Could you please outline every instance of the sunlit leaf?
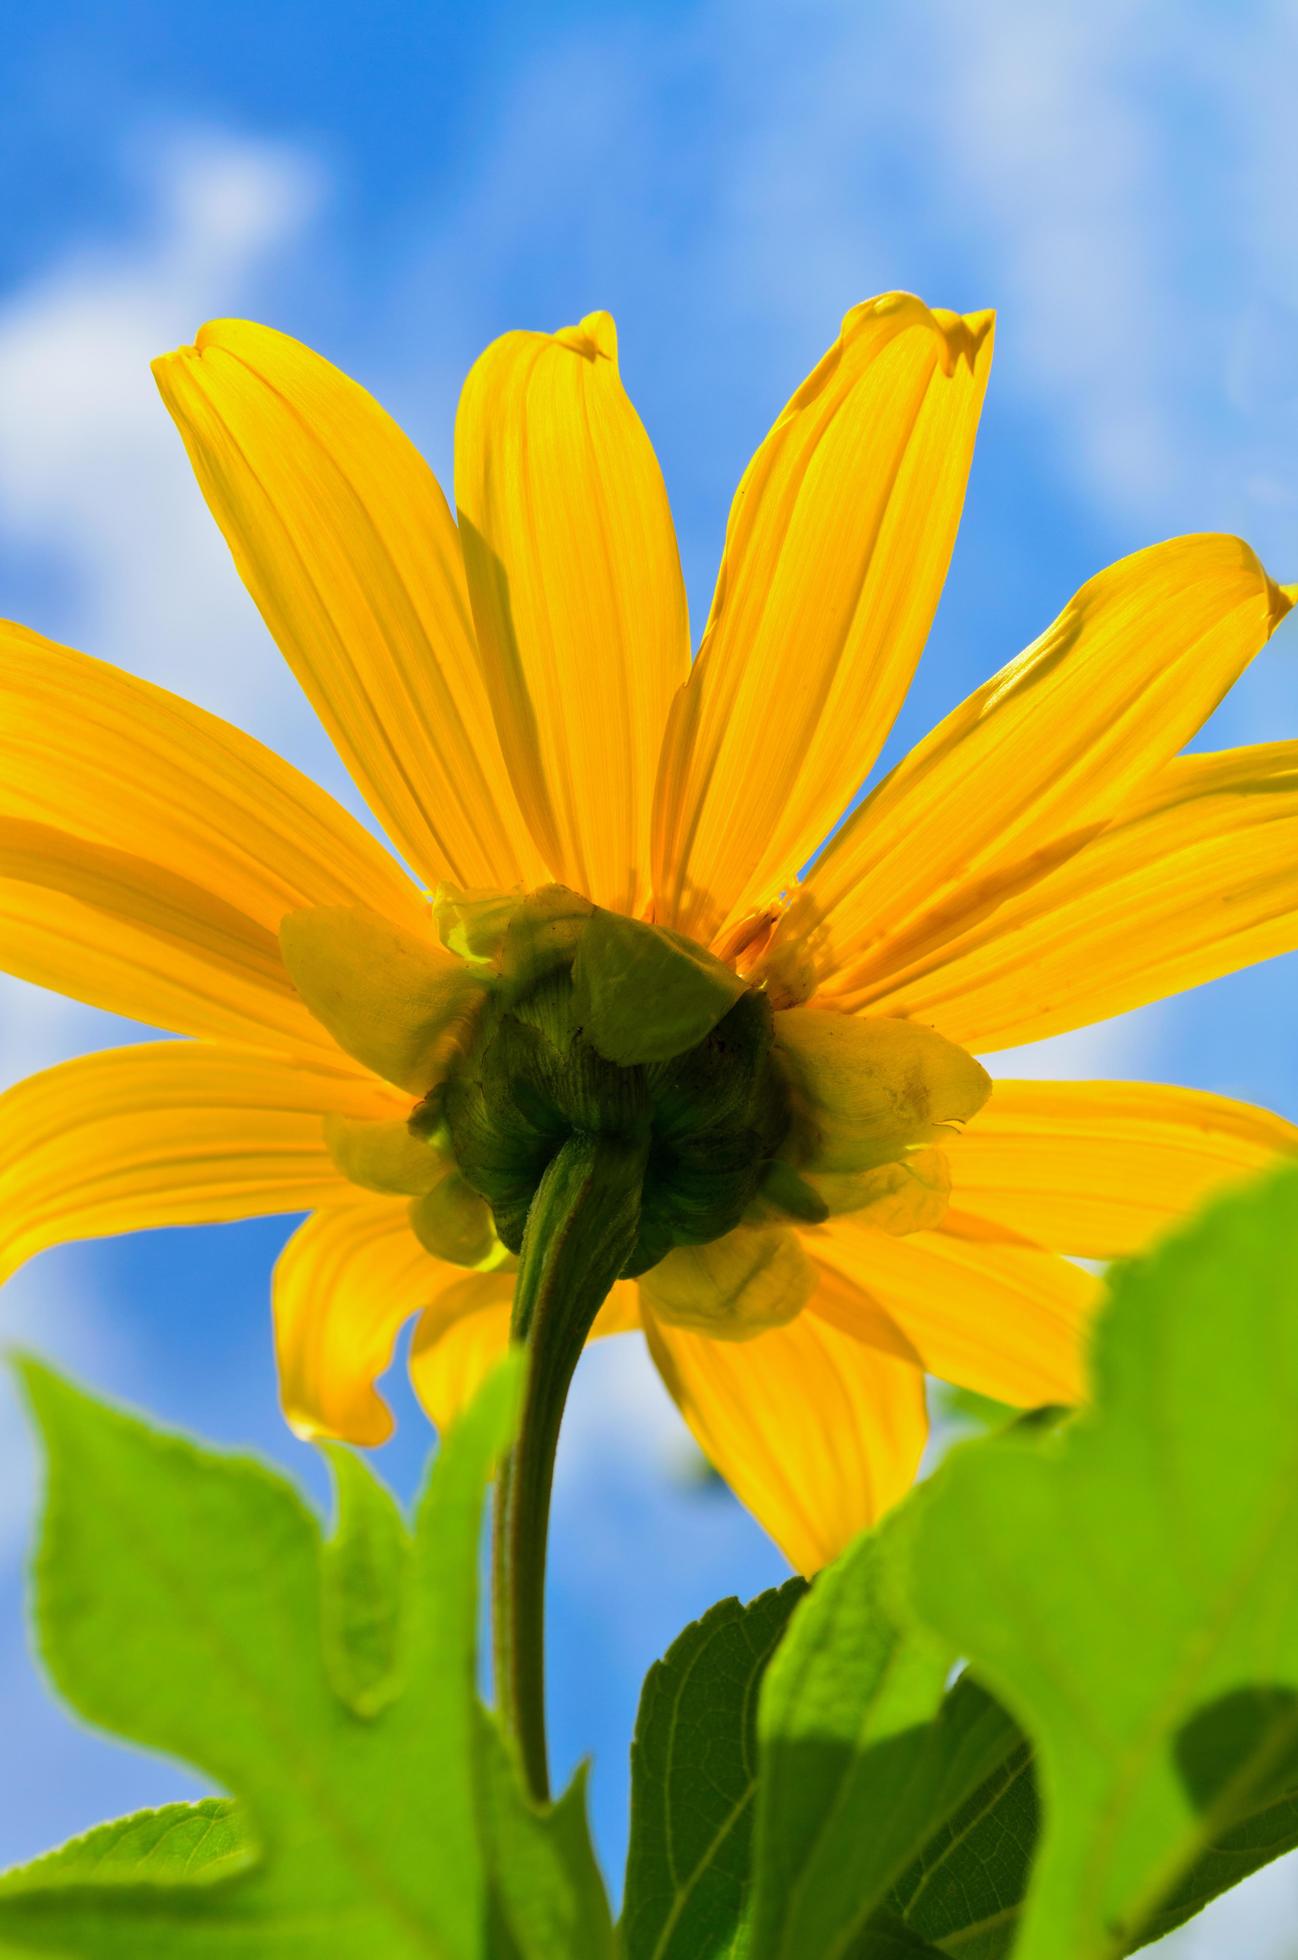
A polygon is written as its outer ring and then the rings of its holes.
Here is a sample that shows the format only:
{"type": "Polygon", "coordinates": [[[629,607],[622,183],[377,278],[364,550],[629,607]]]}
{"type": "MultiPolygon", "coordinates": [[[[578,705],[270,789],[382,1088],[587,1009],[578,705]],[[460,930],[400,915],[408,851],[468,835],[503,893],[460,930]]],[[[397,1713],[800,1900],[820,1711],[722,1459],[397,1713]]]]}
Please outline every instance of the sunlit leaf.
{"type": "MultiPolygon", "coordinates": [[[[157,1883],[223,1878],[255,1861],[257,1851],[241,1809],[228,1798],[207,1798],[195,1803],[177,1803],[137,1813],[97,1826],[23,1869],[0,1877],[0,1898],[8,1890],[19,1890],[38,1879],[43,1884],[148,1880],[157,1883]]],[[[9,1949],[0,1941],[0,1952],[9,1949]]]]}
{"type": "Polygon", "coordinates": [[[399,1692],[400,1651],[408,1603],[409,1536],[401,1513],[391,1494],[357,1453],[337,1444],[324,1446],[334,1475],[337,1506],[337,1529],[322,1551],[322,1629],[327,1667],[336,1693],[360,1715],[372,1715],[399,1692]]]}
{"type": "Polygon", "coordinates": [[[914,1604],[927,1623],[961,1649],[1033,1739],[1044,1796],[1044,1823],[1015,1960],[1102,1960],[1129,1950],[1153,1926],[1166,1926],[1173,1900],[1210,1848],[1283,1802],[1298,1779],[1298,1176],[1292,1172],[1228,1201],[1149,1258],[1120,1271],[1096,1344],[1094,1410],[1056,1429],[977,1442],[954,1454],[920,1514],[912,1579],[914,1604]]]}
{"type": "Polygon", "coordinates": [[[894,1884],[938,1828],[990,1775],[1019,1738],[1000,1707],[968,1681],[944,1693],[953,1655],[946,1641],[907,1626],[895,1600],[894,1568],[906,1555],[912,1515],[905,1513],[885,1529],[863,1538],[819,1578],[796,1614],[763,1684],[758,1720],[760,1763],[754,1854],[751,1960],[804,1960],[851,1951],[894,1884]]]}
{"type": "MultiPolygon", "coordinates": [[[[59,1689],[85,1718],[115,1734],[190,1763],[238,1800],[253,1850],[224,1875],[160,1866],[136,1819],[109,1830],[135,1829],[142,1856],[132,1873],[121,1837],[110,1874],[102,1857],[39,1861],[0,1885],[0,1949],[124,1960],[257,1954],[259,1960],[425,1956],[550,1960],[608,1952],[608,1918],[578,1804],[545,1814],[530,1808],[475,1693],[477,1570],[485,1484],[513,1426],[516,1369],[495,1374],[440,1448],[407,1548],[390,1502],[360,1465],[342,1469],[340,1534],[326,1554],[316,1522],[288,1483],[253,1461],[210,1454],[97,1404],[41,1367],[23,1370],[49,1458],[46,1510],[36,1573],[36,1629],[43,1658],[59,1689]],[[502,1859],[526,1861],[541,1910],[524,1920],[502,1859]]],[[[179,1806],[164,1815],[176,1834],[188,1828],[179,1806]]]]}

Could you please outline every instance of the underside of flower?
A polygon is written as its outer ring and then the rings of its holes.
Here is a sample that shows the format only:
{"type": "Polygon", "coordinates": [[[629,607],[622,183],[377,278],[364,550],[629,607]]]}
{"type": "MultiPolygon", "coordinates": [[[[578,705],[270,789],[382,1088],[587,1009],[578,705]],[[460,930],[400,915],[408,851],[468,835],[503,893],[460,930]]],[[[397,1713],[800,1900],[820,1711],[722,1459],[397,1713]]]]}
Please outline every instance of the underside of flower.
{"type": "Polygon", "coordinates": [[[490,1202],[500,1238],[511,1251],[519,1252],[530,1202],[551,1159],[572,1135],[626,1143],[644,1153],[639,1235],[621,1276],[634,1278],[654,1266],[676,1245],[705,1245],[739,1226],[788,1127],[787,1097],[771,1059],[771,1013],[759,994],[745,993],[701,1042],[669,1062],[623,1065],[611,1062],[588,1040],[577,1014],[572,976],[558,972],[516,1003],[488,1013],[479,1050],[449,1082],[443,1102],[452,1148],[467,1181],[490,1202]]]}
{"type": "Polygon", "coordinates": [[[328,1139],[337,1167],[358,1186],[408,1196],[412,1229],[437,1258],[481,1270],[520,1255],[533,1200],[553,1160],[571,1139],[607,1144],[638,1163],[636,1232],[617,1277],[653,1276],[648,1298],[662,1321],[741,1340],[794,1318],[812,1291],[809,1264],[795,1233],[850,1212],[895,1235],[940,1223],[950,1182],[940,1143],[982,1106],[989,1079],[968,1054],[929,1029],[904,1021],[845,1016],[813,1006],[774,1010],[770,993],[685,937],[602,909],[558,884],[523,895],[440,890],[433,907],[443,946],[393,933],[358,913],[301,914],[285,928],[285,952],[304,998],[353,1053],[420,1096],[408,1123],[333,1122],[328,1139]]]}
{"type": "Polygon", "coordinates": [[[551,1160],[572,1136],[623,1144],[639,1153],[643,1164],[638,1235],[621,1274],[634,1278],[654,1266],[675,1246],[700,1246],[727,1235],[743,1221],[791,1124],[789,1092],[773,1058],[773,1017],[763,996],[736,984],[725,967],[708,973],[696,951],[680,951],[652,928],[596,911],[556,887],[522,902],[510,920],[497,956],[501,973],[469,1052],[417,1114],[413,1127],[445,1134],[464,1178],[490,1205],[500,1240],[519,1253],[531,1201],[551,1160]]]}

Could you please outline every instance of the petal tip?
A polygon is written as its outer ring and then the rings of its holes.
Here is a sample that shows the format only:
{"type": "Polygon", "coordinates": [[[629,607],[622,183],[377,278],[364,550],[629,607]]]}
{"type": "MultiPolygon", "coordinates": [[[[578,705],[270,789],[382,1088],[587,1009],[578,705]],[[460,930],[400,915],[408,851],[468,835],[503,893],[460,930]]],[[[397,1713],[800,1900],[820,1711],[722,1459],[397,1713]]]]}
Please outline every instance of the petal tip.
{"type": "Polygon", "coordinates": [[[152,372],[160,379],[169,370],[192,366],[209,353],[237,351],[240,343],[246,345],[258,336],[285,339],[289,337],[276,335],[275,330],[260,326],[254,322],[232,317],[220,317],[205,322],[197,331],[192,342],[163,353],[151,362],[152,372]]]}
{"type": "Polygon", "coordinates": [[[281,1405],[286,1425],[297,1440],[312,1444],[339,1442],[358,1448],[376,1448],[387,1442],[395,1432],[395,1421],[387,1403],[371,1388],[365,1405],[326,1414],[320,1406],[311,1406],[310,1401],[287,1396],[281,1390],[281,1405]]]}
{"type": "Polygon", "coordinates": [[[963,314],[947,308],[931,307],[917,295],[899,290],[886,293],[852,307],[842,318],[839,343],[845,347],[874,320],[898,315],[906,325],[924,328],[940,340],[942,370],[949,377],[961,361],[972,371],[990,355],[997,315],[992,308],[963,314]]]}
{"type": "Polygon", "coordinates": [[[164,352],[150,360],[150,370],[159,388],[165,395],[169,384],[178,371],[186,367],[198,354],[198,348],[191,343],[164,352]]]}
{"type": "Polygon", "coordinates": [[[592,362],[600,358],[608,359],[616,368],[618,355],[617,330],[613,316],[604,309],[587,314],[577,325],[562,328],[553,336],[556,342],[579,353],[592,362]]]}
{"type": "Polygon", "coordinates": [[[973,373],[981,363],[990,358],[994,341],[996,314],[994,309],[984,309],[962,315],[946,309],[934,309],[933,318],[942,335],[945,349],[944,371],[950,376],[961,361],[973,373]]]}
{"type": "Polygon", "coordinates": [[[289,337],[254,321],[232,316],[224,316],[209,320],[200,327],[195,337],[193,351],[200,356],[210,350],[229,349],[236,343],[255,338],[285,340],[289,337]]]}

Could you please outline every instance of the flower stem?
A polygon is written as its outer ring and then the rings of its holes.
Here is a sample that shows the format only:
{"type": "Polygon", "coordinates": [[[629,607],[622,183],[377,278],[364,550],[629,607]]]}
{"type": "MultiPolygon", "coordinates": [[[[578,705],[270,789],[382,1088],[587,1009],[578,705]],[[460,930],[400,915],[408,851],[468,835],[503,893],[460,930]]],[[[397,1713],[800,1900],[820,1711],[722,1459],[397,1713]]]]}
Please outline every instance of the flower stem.
{"type": "Polygon", "coordinates": [[[534,1797],[546,1799],[549,1791],[544,1700],[544,1585],[548,1518],[556,1448],[568,1389],[589,1330],[636,1242],[647,1145],[638,1140],[573,1133],[561,1147],[546,1170],[529,1209],[515,1291],[511,1334],[530,1354],[518,1440],[500,1470],[495,1505],[493,1564],[494,1657],[497,1699],[504,1723],[515,1739],[527,1783],[534,1797]]]}

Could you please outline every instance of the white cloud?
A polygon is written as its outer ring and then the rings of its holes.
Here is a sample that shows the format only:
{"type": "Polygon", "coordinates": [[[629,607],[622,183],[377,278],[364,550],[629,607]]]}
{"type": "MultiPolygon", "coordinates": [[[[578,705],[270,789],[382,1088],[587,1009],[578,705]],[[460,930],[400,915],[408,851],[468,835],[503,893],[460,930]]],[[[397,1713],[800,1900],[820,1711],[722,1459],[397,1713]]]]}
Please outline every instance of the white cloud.
{"type": "Polygon", "coordinates": [[[1298,129],[1279,77],[1293,65],[1295,25],[1272,10],[1146,10],[1138,23],[1124,3],[1042,10],[1023,0],[986,10],[942,2],[942,74],[929,132],[966,185],[974,239],[1002,301],[1011,369],[1001,383],[1028,394],[1067,439],[1069,465],[1106,512],[1158,536],[1173,528],[1242,528],[1282,563],[1293,550],[1295,397],[1291,356],[1278,361],[1277,348],[1292,348],[1297,292],[1274,243],[1289,227],[1287,204],[1298,165],[1298,129]]]}
{"type": "MultiPolygon", "coordinates": [[[[297,149],[190,134],[155,143],[144,167],[146,209],[132,235],[75,244],[0,307],[0,535],[18,575],[18,593],[6,590],[2,608],[39,630],[175,689],[289,747],[323,748],[308,711],[246,597],[151,379],[150,358],[191,337],[206,316],[254,308],[260,282],[307,228],[326,188],[319,165],[297,149]]],[[[0,981],[0,1084],[107,1039],[121,1039],[123,1024],[4,977],[0,981]]]]}
{"type": "Polygon", "coordinates": [[[583,1358],[579,1393],[565,1422],[564,1449],[570,1461],[563,1475],[581,1478],[617,1441],[658,1460],[676,1453],[683,1434],[682,1423],[641,1338],[634,1334],[609,1338],[593,1345],[583,1358]]]}
{"type": "Polygon", "coordinates": [[[823,338],[841,307],[882,284],[910,283],[944,305],[996,305],[1002,314],[996,396],[1015,400],[1039,431],[1047,471],[1094,503],[1103,523],[1135,542],[1181,528],[1241,527],[1283,564],[1293,549],[1293,452],[1298,431],[1292,352],[1298,320],[1298,273],[1276,242],[1289,234],[1298,132],[1286,83],[1298,48],[1298,20],[1284,6],[1187,10],[1168,3],[1134,10],[1123,0],[1044,9],[1030,0],[975,7],[953,0],[863,9],[846,0],[776,10],[753,30],[733,0],[718,0],[709,34],[728,138],[701,260],[722,267],[733,294],[758,318],[775,315],[797,339],[823,338]]]}
{"type": "Polygon", "coordinates": [[[30,624],[187,693],[233,718],[289,697],[276,662],[203,503],[148,370],[152,356],[190,338],[204,318],[251,305],[262,277],[306,227],[323,193],[323,180],[314,161],[296,150],[191,136],[164,144],[155,156],[149,207],[135,236],[87,243],[69,250],[0,309],[0,521],[7,547],[46,571],[47,602],[30,624]]]}

